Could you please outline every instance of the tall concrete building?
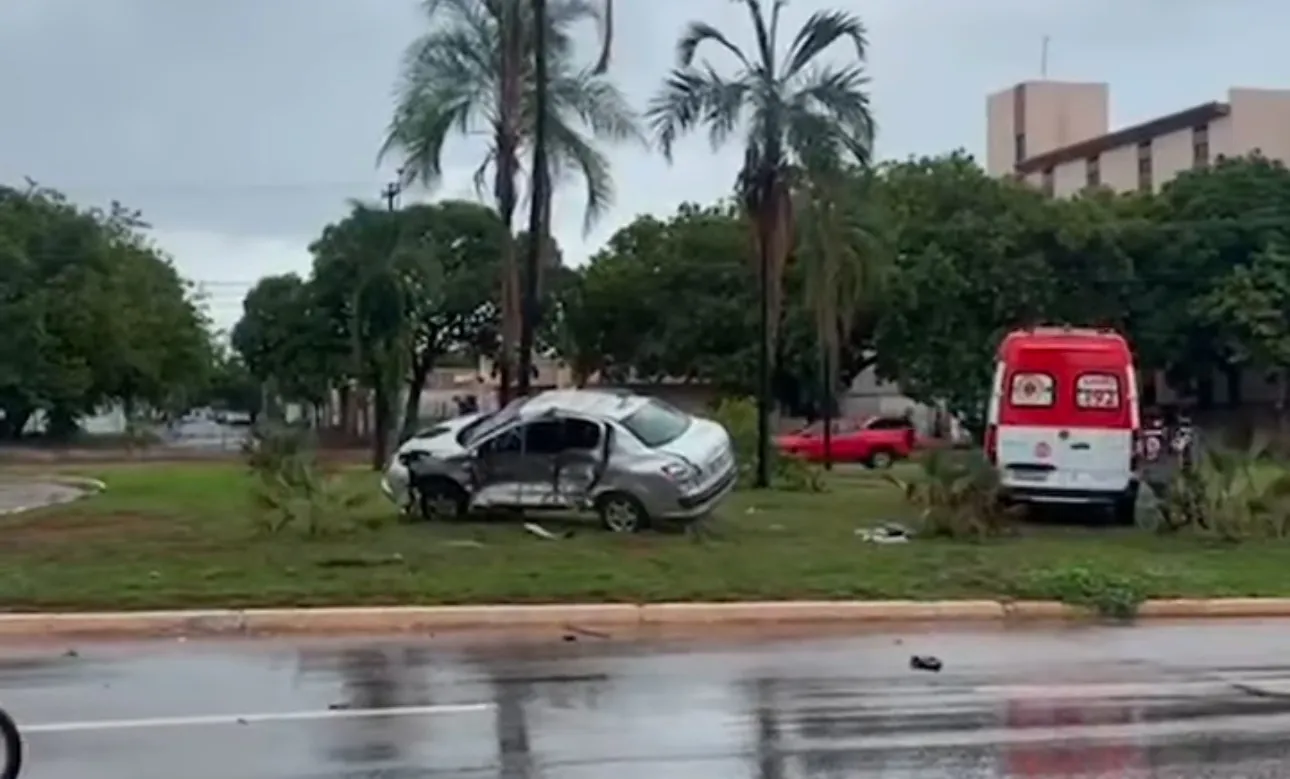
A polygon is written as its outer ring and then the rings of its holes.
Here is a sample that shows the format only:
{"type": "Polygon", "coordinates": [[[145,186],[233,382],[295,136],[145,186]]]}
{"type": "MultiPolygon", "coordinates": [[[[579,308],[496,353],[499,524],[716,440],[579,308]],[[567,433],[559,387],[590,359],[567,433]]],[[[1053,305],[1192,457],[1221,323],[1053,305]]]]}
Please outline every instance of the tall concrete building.
{"type": "MultiPolygon", "coordinates": [[[[1040,81],[1022,83],[987,97],[987,170],[994,176],[1017,176],[1052,195],[1065,198],[1089,187],[1105,186],[1117,191],[1156,191],[1180,172],[1205,166],[1224,156],[1241,156],[1255,151],[1290,164],[1290,90],[1230,88],[1225,102],[1208,102],[1113,131],[1108,122],[1109,92],[1107,84],[1040,81]]],[[[1262,371],[1246,370],[1240,401],[1260,405],[1273,404],[1280,396],[1280,386],[1262,371]]],[[[1142,377],[1142,393],[1149,402],[1175,402],[1180,398],[1159,372],[1142,377]]],[[[1236,402],[1222,376],[1213,377],[1211,399],[1221,407],[1236,402]]]]}
{"type": "Polygon", "coordinates": [[[1226,102],[1209,102],[1114,131],[1109,128],[1109,90],[1107,84],[1045,81],[1022,82],[987,98],[987,170],[993,175],[1015,175],[1056,196],[1069,196],[1087,187],[1104,186],[1120,191],[1155,190],[1183,170],[1205,166],[1221,156],[1239,156],[1259,149],[1266,156],[1290,162],[1290,90],[1229,88],[1226,102]]]}

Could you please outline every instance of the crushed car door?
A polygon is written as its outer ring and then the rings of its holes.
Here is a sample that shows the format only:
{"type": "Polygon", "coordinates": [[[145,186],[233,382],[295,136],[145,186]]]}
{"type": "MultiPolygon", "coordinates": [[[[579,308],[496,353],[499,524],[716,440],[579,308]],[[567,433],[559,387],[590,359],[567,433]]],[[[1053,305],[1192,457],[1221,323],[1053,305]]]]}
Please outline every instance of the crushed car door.
{"type": "Polygon", "coordinates": [[[531,480],[526,479],[523,488],[525,505],[562,509],[580,509],[588,506],[593,488],[602,476],[607,462],[609,438],[606,426],[601,422],[574,416],[563,416],[559,419],[558,438],[545,442],[542,466],[542,473],[531,480]]]}
{"type": "Polygon", "coordinates": [[[525,454],[524,449],[524,425],[513,425],[499,431],[481,443],[474,449],[470,469],[472,489],[472,508],[518,506],[521,500],[521,484],[524,477],[525,454]]]}

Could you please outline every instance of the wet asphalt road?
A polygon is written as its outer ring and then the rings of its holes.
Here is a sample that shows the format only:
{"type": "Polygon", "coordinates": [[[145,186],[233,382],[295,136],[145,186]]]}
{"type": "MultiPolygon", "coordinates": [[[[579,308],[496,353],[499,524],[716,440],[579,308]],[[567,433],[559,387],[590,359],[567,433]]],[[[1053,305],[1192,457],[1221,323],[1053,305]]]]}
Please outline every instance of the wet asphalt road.
{"type": "Polygon", "coordinates": [[[471,648],[438,640],[116,644],[82,644],[65,657],[66,647],[9,647],[0,656],[0,700],[27,729],[29,779],[414,779],[421,777],[497,777],[501,779],[742,779],[1068,777],[1284,777],[1290,768],[1290,622],[1136,628],[1083,628],[1046,632],[921,632],[917,628],[867,636],[750,643],[621,642],[597,640],[471,648]],[[946,664],[940,675],[909,670],[910,652],[937,654],[946,664]]]}

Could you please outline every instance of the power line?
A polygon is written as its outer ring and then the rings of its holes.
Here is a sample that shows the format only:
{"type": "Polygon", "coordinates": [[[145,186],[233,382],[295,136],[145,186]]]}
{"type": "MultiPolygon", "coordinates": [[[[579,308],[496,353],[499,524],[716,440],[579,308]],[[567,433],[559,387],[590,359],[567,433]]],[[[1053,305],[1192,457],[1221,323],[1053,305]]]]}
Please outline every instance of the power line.
{"type": "Polygon", "coordinates": [[[362,181],[266,182],[215,183],[157,182],[105,186],[97,185],[60,184],[49,188],[63,193],[94,194],[117,199],[131,195],[158,195],[203,197],[214,196],[241,196],[261,194],[269,195],[331,191],[356,195],[381,186],[380,179],[362,181]]]}

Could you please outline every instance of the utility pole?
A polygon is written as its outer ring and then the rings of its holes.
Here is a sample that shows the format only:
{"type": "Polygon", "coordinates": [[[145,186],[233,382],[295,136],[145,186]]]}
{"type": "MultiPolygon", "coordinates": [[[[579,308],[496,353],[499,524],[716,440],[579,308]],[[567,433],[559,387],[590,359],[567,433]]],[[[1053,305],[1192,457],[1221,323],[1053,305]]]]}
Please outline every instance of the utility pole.
{"type": "Polygon", "coordinates": [[[397,210],[397,200],[403,191],[402,174],[400,173],[399,178],[387,184],[382,188],[381,195],[386,202],[388,211],[392,212],[397,210]]]}

